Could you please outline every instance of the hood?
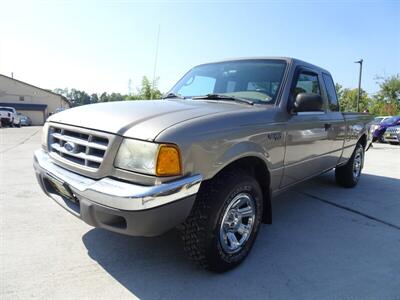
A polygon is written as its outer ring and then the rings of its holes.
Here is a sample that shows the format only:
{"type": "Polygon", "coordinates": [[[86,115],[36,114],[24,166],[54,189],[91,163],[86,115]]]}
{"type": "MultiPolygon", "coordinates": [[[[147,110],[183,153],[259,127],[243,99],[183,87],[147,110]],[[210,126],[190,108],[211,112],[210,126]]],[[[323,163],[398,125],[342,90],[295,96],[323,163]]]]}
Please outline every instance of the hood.
{"type": "Polygon", "coordinates": [[[144,140],[154,140],[157,135],[165,129],[178,123],[195,118],[213,114],[230,112],[241,109],[251,109],[252,106],[237,103],[195,100],[143,100],[139,101],[126,101],[101,103],[82,106],[66,110],[53,115],[49,119],[50,122],[55,122],[70,125],[77,126],[144,140]]]}

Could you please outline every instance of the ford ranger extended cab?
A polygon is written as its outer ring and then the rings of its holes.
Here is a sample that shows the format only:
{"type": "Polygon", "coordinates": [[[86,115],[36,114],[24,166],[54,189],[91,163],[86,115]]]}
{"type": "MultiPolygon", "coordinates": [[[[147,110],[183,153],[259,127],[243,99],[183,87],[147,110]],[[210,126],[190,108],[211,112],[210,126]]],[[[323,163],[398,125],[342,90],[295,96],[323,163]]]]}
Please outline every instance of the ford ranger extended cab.
{"type": "Polygon", "coordinates": [[[39,183],[46,194],[71,213],[91,225],[124,234],[136,236],[156,236],[176,227],[181,231],[184,247],[189,256],[203,267],[220,272],[231,269],[243,261],[253,246],[261,223],[272,223],[272,197],[295,184],[335,168],[336,183],[344,187],[354,187],[359,180],[364,161],[364,154],[370,142],[368,124],[372,119],[368,114],[341,113],[332,77],[328,71],[300,60],[289,58],[252,58],[222,61],[200,65],[190,70],[161,100],[127,101],[87,105],[67,110],[51,116],[43,127],[43,146],[34,153],[34,166],[39,183]]]}

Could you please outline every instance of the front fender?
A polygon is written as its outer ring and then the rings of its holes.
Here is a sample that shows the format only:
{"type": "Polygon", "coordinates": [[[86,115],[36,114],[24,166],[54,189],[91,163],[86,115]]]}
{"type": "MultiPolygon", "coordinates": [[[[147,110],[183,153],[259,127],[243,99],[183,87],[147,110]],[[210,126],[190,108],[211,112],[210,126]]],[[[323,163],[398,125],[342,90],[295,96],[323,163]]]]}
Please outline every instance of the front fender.
{"type": "Polygon", "coordinates": [[[212,177],[219,172],[224,168],[235,161],[247,157],[256,157],[262,160],[265,164],[268,169],[272,168],[271,167],[271,163],[269,159],[270,156],[267,149],[264,148],[260,145],[256,143],[248,141],[244,141],[236,144],[231,147],[224,152],[216,158],[214,166],[213,171],[210,175],[212,177]]]}

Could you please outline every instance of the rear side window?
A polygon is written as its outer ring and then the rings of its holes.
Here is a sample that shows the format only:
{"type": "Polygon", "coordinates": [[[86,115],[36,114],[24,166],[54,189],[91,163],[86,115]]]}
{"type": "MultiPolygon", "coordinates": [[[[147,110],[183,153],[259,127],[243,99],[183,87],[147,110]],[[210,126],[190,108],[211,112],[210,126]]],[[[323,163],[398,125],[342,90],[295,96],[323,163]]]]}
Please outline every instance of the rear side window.
{"type": "Polygon", "coordinates": [[[327,74],[323,73],[323,78],[325,85],[328,99],[329,103],[329,109],[332,111],[339,111],[338,98],[337,100],[336,90],[331,76],[327,74]]]}

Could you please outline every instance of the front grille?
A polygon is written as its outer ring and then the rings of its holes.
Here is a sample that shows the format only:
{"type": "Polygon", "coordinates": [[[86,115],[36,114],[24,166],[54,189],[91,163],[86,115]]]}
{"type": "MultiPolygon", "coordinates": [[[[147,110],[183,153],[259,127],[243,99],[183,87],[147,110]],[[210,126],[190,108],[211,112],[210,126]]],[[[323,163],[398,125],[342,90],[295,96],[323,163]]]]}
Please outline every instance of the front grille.
{"type": "Polygon", "coordinates": [[[108,139],[102,136],[86,132],[77,128],[69,129],[52,126],[49,129],[49,151],[57,157],[67,160],[73,163],[97,170],[101,165],[109,143],[108,139]]]}
{"type": "Polygon", "coordinates": [[[397,127],[389,127],[388,129],[387,127],[386,133],[398,133],[396,132],[400,129],[397,127]]]}

